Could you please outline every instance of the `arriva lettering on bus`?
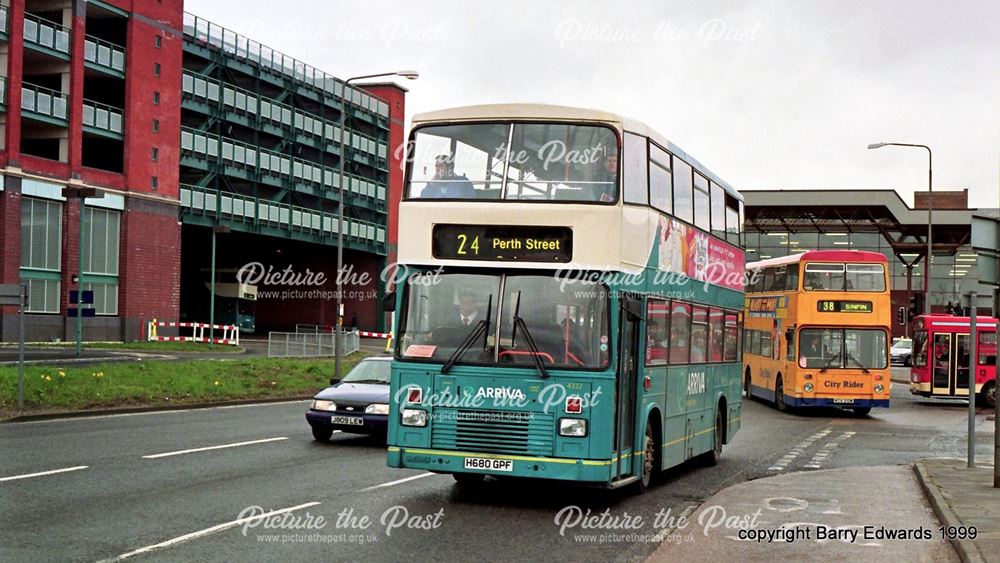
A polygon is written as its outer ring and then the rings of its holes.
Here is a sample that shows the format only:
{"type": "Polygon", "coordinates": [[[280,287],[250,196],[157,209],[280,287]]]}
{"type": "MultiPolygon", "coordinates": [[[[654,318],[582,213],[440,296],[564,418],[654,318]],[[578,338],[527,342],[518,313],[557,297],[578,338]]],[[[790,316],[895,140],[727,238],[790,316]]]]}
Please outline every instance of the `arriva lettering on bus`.
{"type": "Polygon", "coordinates": [[[484,398],[510,400],[525,400],[526,398],[525,394],[520,389],[504,387],[481,387],[476,394],[476,399],[484,398]]]}

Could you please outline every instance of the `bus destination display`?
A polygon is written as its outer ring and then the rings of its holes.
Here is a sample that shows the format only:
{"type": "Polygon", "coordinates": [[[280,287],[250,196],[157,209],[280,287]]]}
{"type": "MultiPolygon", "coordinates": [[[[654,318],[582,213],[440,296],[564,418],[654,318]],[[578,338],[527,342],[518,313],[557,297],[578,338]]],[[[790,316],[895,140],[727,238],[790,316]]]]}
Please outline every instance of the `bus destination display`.
{"type": "Polygon", "coordinates": [[[873,303],[870,301],[857,301],[835,300],[823,300],[818,302],[817,307],[818,312],[835,312],[858,313],[869,313],[873,311],[873,303]]]}
{"type": "Polygon", "coordinates": [[[432,237],[432,250],[434,258],[445,259],[567,263],[572,260],[572,231],[567,227],[533,226],[508,226],[439,224],[434,226],[432,237]]]}

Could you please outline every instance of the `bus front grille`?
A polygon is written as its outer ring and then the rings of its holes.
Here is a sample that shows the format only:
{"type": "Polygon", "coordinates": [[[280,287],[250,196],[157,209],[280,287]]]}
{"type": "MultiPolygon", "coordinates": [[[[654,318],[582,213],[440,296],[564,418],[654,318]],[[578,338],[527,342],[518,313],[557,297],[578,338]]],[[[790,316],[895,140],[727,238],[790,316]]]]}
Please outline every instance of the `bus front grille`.
{"type": "Polygon", "coordinates": [[[436,448],[477,452],[549,456],[553,454],[553,416],[549,414],[507,411],[484,411],[457,409],[436,409],[434,415],[432,425],[432,447],[436,448]]]}

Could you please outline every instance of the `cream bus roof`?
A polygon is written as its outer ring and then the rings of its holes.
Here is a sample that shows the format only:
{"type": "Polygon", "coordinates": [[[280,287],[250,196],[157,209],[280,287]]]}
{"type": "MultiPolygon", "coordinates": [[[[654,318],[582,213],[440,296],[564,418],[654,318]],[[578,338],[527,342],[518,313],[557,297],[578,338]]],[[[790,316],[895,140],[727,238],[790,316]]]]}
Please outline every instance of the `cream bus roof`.
{"type": "Polygon", "coordinates": [[[518,103],[490,104],[456,107],[418,114],[413,117],[412,122],[413,127],[435,122],[450,121],[536,120],[578,122],[585,121],[608,123],[618,129],[648,137],[674,154],[679,156],[729,193],[742,201],[742,196],[733,187],[713,173],[691,156],[650,127],[640,121],[601,110],[544,104],[518,103]]]}

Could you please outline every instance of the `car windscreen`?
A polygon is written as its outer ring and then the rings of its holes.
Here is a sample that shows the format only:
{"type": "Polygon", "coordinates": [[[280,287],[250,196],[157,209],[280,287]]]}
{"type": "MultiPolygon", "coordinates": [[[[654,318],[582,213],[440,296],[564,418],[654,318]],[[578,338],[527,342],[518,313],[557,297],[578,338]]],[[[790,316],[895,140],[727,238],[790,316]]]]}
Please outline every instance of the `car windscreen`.
{"type": "Polygon", "coordinates": [[[387,361],[366,360],[361,362],[346,375],[342,381],[345,382],[383,383],[388,384],[390,380],[390,374],[391,362],[387,361]]]}

